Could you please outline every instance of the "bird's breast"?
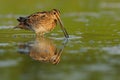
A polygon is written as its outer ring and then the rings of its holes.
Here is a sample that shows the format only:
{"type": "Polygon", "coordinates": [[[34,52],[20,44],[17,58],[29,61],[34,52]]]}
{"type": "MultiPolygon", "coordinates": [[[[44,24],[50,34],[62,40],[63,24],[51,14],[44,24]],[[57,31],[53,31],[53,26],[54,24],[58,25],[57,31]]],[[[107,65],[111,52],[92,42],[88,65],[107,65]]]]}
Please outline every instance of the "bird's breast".
{"type": "Polygon", "coordinates": [[[38,23],[33,25],[36,32],[48,32],[54,29],[56,25],[57,24],[53,21],[41,21],[38,23]]]}

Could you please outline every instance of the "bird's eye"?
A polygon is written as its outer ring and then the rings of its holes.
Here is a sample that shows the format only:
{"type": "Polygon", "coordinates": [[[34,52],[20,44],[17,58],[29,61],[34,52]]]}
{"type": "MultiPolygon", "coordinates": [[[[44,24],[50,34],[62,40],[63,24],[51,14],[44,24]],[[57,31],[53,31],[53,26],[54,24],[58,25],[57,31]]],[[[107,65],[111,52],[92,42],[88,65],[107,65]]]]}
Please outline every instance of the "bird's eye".
{"type": "Polygon", "coordinates": [[[56,60],[53,61],[56,62],[56,60]]]}
{"type": "Polygon", "coordinates": [[[53,13],[56,14],[56,12],[53,13]]]}

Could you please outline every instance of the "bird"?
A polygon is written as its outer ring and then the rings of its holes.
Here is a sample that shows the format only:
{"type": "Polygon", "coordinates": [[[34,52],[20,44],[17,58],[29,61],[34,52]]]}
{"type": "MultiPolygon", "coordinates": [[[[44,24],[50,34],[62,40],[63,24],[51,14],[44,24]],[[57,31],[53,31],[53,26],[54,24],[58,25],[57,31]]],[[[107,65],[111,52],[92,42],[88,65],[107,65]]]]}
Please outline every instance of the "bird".
{"type": "Polygon", "coordinates": [[[60,11],[56,9],[51,9],[53,10],[47,11],[37,12],[25,17],[20,17],[16,20],[20,23],[18,25],[13,28],[19,28],[27,30],[30,30],[36,33],[36,36],[44,36],[44,34],[49,32],[53,30],[57,25],[58,22],[60,26],[62,31],[63,31],[65,37],[68,38],[69,38],[69,36],[66,30],[66,29],[63,24],[60,18],[60,11]]]}

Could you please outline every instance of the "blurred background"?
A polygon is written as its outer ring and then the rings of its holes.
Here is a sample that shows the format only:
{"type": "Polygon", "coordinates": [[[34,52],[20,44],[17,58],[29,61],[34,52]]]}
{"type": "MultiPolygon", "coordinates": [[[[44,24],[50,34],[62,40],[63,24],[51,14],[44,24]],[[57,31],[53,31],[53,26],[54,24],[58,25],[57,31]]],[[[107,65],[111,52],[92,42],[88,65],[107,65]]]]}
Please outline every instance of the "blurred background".
{"type": "Polygon", "coordinates": [[[120,0],[0,0],[0,79],[3,80],[120,80],[120,0]],[[33,32],[24,30],[17,29],[17,30],[11,29],[18,24],[17,20],[16,19],[20,16],[27,16],[33,13],[41,11],[48,11],[52,9],[56,9],[60,10],[61,14],[61,18],[70,36],[69,41],[65,44],[64,45],[65,41],[64,36],[59,27],[59,25],[53,31],[48,34],[46,34],[46,38],[42,41],[35,38],[35,34],[33,32]],[[35,47],[34,42],[38,41],[38,44],[45,43],[43,44],[50,43],[50,45],[54,45],[58,50],[62,48],[63,50],[60,63],[56,65],[46,62],[42,62],[34,60],[30,55],[31,45],[35,47]]]}

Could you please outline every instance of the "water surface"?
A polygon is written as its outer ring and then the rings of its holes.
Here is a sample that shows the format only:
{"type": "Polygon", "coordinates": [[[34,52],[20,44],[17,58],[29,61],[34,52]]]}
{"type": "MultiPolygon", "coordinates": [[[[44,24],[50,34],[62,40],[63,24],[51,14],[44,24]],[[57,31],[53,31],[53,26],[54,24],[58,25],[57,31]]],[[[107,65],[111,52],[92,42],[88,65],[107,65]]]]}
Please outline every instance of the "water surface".
{"type": "MultiPolygon", "coordinates": [[[[57,1],[52,0],[54,3],[47,1],[49,0],[43,1],[35,0],[15,1],[1,0],[0,5],[0,61],[0,78],[3,80],[120,80],[120,71],[119,73],[120,67],[120,22],[120,5],[119,7],[120,1],[118,0],[82,0],[78,0],[75,2],[74,0],[68,1],[70,2],[61,0],[57,1]],[[63,34],[58,25],[53,31],[48,34],[46,34],[44,39],[41,38],[39,39],[36,38],[34,33],[30,31],[22,30],[18,29],[14,30],[15,29],[11,29],[18,24],[16,19],[20,16],[24,16],[28,15],[37,11],[49,10],[54,8],[60,9],[61,13],[61,18],[70,36],[70,38],[66,41],[63,34]],[[58,64],[54,65],[49,61],[45,61],[45,56],[39,57],[42,54],[38,54],[42,49],[41,45],[44,46],[43,52],[49,52],[47,53],[56,52],[61,52],[60,61],[58,64]],[[66,7],[66,3],[68,3],[67,5],[66,7]]],[[[52,60],[54,59],[54,55],[52,53],[52,60]]]]}

